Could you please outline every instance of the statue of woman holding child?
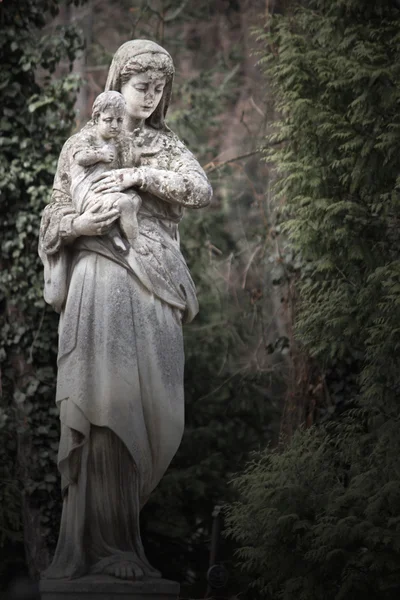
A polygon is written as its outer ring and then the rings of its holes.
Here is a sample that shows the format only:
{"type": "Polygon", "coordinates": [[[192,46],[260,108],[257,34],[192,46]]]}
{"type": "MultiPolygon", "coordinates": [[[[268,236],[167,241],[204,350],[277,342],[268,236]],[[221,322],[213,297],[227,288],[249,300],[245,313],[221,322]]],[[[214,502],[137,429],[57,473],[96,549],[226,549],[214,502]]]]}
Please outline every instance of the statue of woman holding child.
{"type": "Polygon", "coordinates": [[[129,580],[149,579],[162,576],[147,561],[140,538],[139,513],[166,470],[180,443],[184,426],[183,370],[184,366],[182,323],[192,321],[198,310],[194,284],[180,250],[178,228],[184,208],[201,208],[210,203],[212,192],[206,175],[193,155],[166,125],[164,120],[170,100],[174,69],[170,55],[156,43],[139,39],[120,46],[112,61],[104,93],[95,102],[92,120],[63,146],[58,165],[51,202],[43,212],[39,249],[45,268],[45,298],[60,314],[57,395],[61,424],[58,464],[62,479],[63,507],[59,538],[53,561],[44,576],[49,579],[77,578],[89,573],[102,573],[129,580]]]}

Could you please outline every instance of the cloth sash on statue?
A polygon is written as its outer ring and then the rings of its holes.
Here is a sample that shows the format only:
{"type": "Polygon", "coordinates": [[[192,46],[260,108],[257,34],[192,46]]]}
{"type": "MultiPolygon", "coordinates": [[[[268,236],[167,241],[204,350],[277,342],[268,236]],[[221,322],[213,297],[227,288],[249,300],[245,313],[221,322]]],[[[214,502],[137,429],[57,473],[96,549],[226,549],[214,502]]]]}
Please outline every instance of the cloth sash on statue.
{"type": "Polygon", "coordinates": [[[73,246],[75,252],[84,251],[95,252],[119,264],[138,278],[148,291],[170,305],[184,311],[184,322],[190,322],[198,312],[198,305],[195,286],[190,274],[186,263],[180,251],[177,241],[172,240],[167,229],[164,233],[159,226],[156,231],[146,221],[142,219],[140,234],[148,242],[149,250],[148,254],[142,254],[130,248],[128,254],[122,254],[116,250],[107,236],[99,237],[95,236],[91,237],[85,236],[77,239],[73,246]]]}

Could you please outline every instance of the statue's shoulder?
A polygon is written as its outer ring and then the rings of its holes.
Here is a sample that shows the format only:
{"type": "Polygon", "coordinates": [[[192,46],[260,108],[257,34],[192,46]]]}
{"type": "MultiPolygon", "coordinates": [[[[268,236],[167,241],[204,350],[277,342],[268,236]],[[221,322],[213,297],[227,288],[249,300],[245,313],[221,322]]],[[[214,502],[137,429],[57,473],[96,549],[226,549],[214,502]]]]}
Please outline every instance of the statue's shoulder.
{"type": "Polygon", "coordinates": [[[96,139],[91,128],[85,125],[82,129],[71,136],[66,140],[62,149],[62,152],[68,153],[72,150],[75,150],[79,147],[85,147],[89,148],[96,145],[96,139]]]}
{"type": "Polygon", "coordinates": [[[58,172],[62,172],[64,178],[71,176],[71,172],[78,163],[77,163],[75,158],[78,152],[85,151],[90,153],[91,150],[95,150],[97,145],[96,139],[92,131],[85,127],[68,138],[64,144],[60,153],[58,163],[58,172]]]}
{"type": "Polygon", "coordinates": [[[160,138],[163,144],[166,149],[171,155],[176,156],[190,152],[180,138],[170,129],[160,130],[160,138]]]}
{"type": "Polygon", "coordinates": [[[62,148],[61,153],[62,154],[68,154],[68,153],[75,145],[79,140],[80,138],[80,133],[82,132],[77,132],[68,138],[65,142],[62,148]]]}
{"type": "Polygon", "coordinates": [[[123,130],[119,133],[118,137],[114,143],[118,146],[123,147],[128,147],[133,144],[133,136],[128,132],[124,130],[123,130]]]}

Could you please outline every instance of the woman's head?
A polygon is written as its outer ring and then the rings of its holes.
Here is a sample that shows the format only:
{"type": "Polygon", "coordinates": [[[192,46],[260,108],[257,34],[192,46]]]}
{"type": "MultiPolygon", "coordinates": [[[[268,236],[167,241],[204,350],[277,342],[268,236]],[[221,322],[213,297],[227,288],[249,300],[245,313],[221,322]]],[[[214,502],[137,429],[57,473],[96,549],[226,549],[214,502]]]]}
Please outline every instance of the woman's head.
{"type": "Polygon", "coordinates": [[[147,123],[158,129],[165,128],[164,118],[167,111],[170,99],[174,69],[172,60],[168,52],[156,43],[146,40],[136,40],[123,44],[116,52],[110,69],[105,89],[120,91],[126,100],[128,116],[138,119],[145,119],[147,123]]]}
{"type": "Polygon", "coordinates": [[[174,77],[174,68],[171,57],[167,54],[151,52],[146,52],[136,56],[134,56],[123,65],[120,75],[122,85],[128,83],[132,76],[145,73],[154,78],[164,77],[165,79],[174,77]]]}

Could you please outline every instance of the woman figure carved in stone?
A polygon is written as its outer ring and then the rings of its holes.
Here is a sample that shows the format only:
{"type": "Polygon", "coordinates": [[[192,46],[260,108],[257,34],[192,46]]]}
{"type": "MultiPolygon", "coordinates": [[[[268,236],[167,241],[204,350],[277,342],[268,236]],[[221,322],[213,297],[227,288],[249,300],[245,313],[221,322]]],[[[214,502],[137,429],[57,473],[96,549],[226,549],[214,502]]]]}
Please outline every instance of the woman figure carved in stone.
{"type": "Polygon", "coordinates": [[[45,299],[60,313],[57,393],[56,401],[60,409],[61,431],[58,464],[62,479],[63,507],[58,543],[53,561],[43,576],[55,579],[79,577],[88,573],[103,573],[126,579],[155,578],[161,575],[147,562],[140,537],[139,512],[165,472],[181,441],[184,425],[183,371],[184,365],[182,323],[193,319],[198,310],[194,284],[180,250],[178,228],[184,208],[202,208],[210,202],[212,191],[204,172],[194,157],[164,122],[170,99],[174,69],[171,57],[163,48],[151,41],[135,40],[123,44],[116,53],[110,68],[105,90],[120,91],[126,102],[124,129],[131,139],[130,166],[102,173],[92,185],[92,191],[99,195],[99,203],[82,214],[75,212],[71,200],[71,145],[68,139],[61,153],[55,178],[52,201],[44,210],[41,227],[39,251],[45,267],[45,299]],[[139,244],[125,253],[119,252],[108,233],[119,216],[118,208],[101,209],[101,195],[132,190],[142,197],[138,214],[139,244]]]}

